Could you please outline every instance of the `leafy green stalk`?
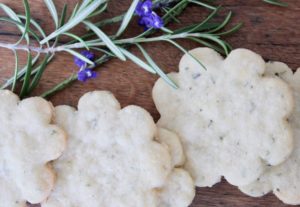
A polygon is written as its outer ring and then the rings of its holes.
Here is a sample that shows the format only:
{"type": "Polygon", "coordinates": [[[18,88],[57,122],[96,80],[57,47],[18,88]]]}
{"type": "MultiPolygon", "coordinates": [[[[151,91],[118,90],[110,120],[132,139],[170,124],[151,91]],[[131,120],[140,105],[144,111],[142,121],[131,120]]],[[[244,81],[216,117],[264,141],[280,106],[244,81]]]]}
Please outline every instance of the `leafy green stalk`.
{"type": "MultiPolygon", "coordinates": [[[[47,36],[39,23],[32,18],[30,12],[30,6],[27,0],[23,0],[25,11],[25,15],[16,14],[11,8],[6,5],[0,3],[0,7],[8,17],[0,17],[0,21],[8,22],[17,26],[21,33],[21,37],[16,44],[4,43],[0,42],[0,47],[12,50],[15,55],[15,68],[13,77],[8,80],[1,88],[12,86],[12,90],[15,90],[17,83],[21,81],[22,85],[20,96],[24,97],[30,94],[30,92],[36,88],[45,70],[48,63],[60,52],[67,52],[79,58],[89,64],[94,68],[94,63],[75,50],[80,49],[85,49],[99,51],[104,53],[100,58],[95,61],[95,65],[100,65],[112,58],[116,57],[122,60],[128,59],[134,62],[147,71],[157,74],[175,89],[176,85],[154,61],[141,44],[163,41],[167,41],[183,52],[188,54],[188,51],[175,41],[179,39],[186,39],[214,49],[223,54],[228,54],[231,49],[230,45],[222,39],[224,35],[228,35],[238,30],[243,24],[238,24],[228,30],[223,30],[229,23],[232,17],[231,11],[220,23],[214,20],[221,8],[201,0],[153,0],[154,7],[161,9],[165,26],[170,22],[180,22],[177,18],[184,10],[188,5],[196,5],[213,11],[204,19],[198,23],[185,26],[173,31],[165,27],[162,27],[158,36],[150,36],[158,31],[152,28],[135,36],[128,38],[122,38],[122,34],[129,29],[129,24],[136,15],[135,10],[139,0],[134,0],[126,13],[94,23],[89,19],[104,12],[107,8],[108,0],[87,0],[77,4],[71,13],[70,17],[66,19],[67,6],[65,5],[59,16],[53,0],[44,0],[55,25],[55,30],[47,36]],[[23,68],[19,70],[18,50],[24,50],[28,52],[27,65],[23,68]],[[120,23],[119,28],[115,35],[109,35],[103,30],[103,26],[110,24],[120,23]],[[79,36],[73,33],[69,30],[80,24],[84,24],[88,30],[85,35],[79,36]],[[145,60],[138,57],[128,50],[131,47],[137,47],[141,52],[145,60]],[[59,40],[62,35],[68,36],[72,40],[67,43],[59,44],[59,40]],[[39,44],[38,48],[29,44],[32,36],[39,44]],[[22,38],[26,40],[27,45],[21,45],[22,38]],[[40,53],[45,53],[44,59],[40,60],[40,53]],[[33,52],[37,53],[33,59],[33,52]]],[[[58,91],[64,88],[72,82],[77,79],[77,75],[73,75],[42,95],[43,96],[49,96],[58,91]]],[[[277,0],[263,0],[266,2],[274,5],[283,6],[287,6],[284,2],[277,0]]]]}

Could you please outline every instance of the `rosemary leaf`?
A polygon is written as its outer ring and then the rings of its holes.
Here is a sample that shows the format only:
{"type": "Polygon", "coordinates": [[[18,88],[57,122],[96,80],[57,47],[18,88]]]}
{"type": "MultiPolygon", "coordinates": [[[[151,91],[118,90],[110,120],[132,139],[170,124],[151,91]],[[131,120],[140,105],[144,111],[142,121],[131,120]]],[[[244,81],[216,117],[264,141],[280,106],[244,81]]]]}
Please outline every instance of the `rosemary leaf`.
{"type": "Polygon", "coordinates": [[[71,19],[63,26],[57,30],[52,33],[47,37],[40,42],[40,44],[44,44],[44,43],[69,30],[75,26],[79,24],[85,19],[93,12],[103,3],[107,0],[93,0],[86,8],[80,9],[78,11],[75,16],[71,19]]]}
{"type": "Polygon", "coordinates": [[[101,7],[97,9],[97,10],[87,17],[87,19],[91,18],[100,14],[104,12],[107,8],[108,4],[106,3],[104,3],[104,4],[100,6],[101,7]]]}
{"type": "Polygon", "coordinates": [[[19,60],[18,62],[18,56],[17,51],[13,50],[13,51],[15,58],[15,67],[13,79],[12,89],[11,89],[13,93],[15,90],[16,85],[17,81],[18,69],[19,62],[18,64],[19,60]]]}
{"type": "Polygon", "coordinates": [[[215,35],[220,36],[228,35],[234,33],[240,29],[243,25],[243,23],[239,23],[232,28],[231,29],[224,32],[218,33],[215,35]]]}
{"type": "Polygon", "coordinates": [[[169,14],[173,21],[175,21],[177,23],[181,23],[180,20],[175,17],[172,13],[171,11],[170,14],[168,9],[163,7],[162,9],[165,13],[169,13],[169,14]]]}
{"type": "Polygon", "coordinates": [[[115,55],[107,50],[97,47],[91,47],[91,49],[98,51],[99,51],[108,55],[112,57],[115,57],[115,55]]]}
{"type": "MultiPolygon", "coordinates": [[[[25,29],[23,24],[22,22],[15,12],[10,8],[4,4],[2,3],[0,3],[0,7],[10,18],[16,22],[20,23],[15,25],[18,27],[22,34],[26,33],[25,32],[25,29]]],[[[29,38],[28,34],[25,34],[25,38],[27,42],[29,42],[29,38]]]]}
{"type": "MultiPolygon", "coordinates": [[[[44,31],[41,27],[35,20],[31,18],[30,21],[30,22],[37,30],[44,39],[46,36],[46,35],[44,31]]],[[[22,15],[16,15],[21,19],[26,19],[26,16],[22,15]]],[[[49,48],[49,42],[46,42],[46,43],[49,48]]]]}
{"type": "Polygon", "coordinates": [[[126,58],[122,53],[120,50],[112,41],[103,31],[90,22],[88,21],[84,21],[83,23],[91,29],[106,45],[118,58],[124,61],[126,60],[126,58]]]}
{"type": "Polygon", "coordinates": [[[80,6],[81,7],[79,7],[77,12],[79,13],[85,9],[91,2],[91,0],[83,0],[80,6]]]}
{"type": "Polygon", "coordinates": [[[170,43],[186,54],[188,55],[193,59],[202,67],[206,70],[206,68],[201,62],[185,49],[177,43],[174,41],[170,39],[168,39],[164,40],[170,43]]]}
{"type": "Polygon", "coordinates": [[[217,8],[215,7],[214,7],[201,1],[195,0],[189,0],[189,2],[202,6],[212,10],[215,10],[217,8]]]}
{"type": "Polygon", "coordinates": [[[77,52],[71,49],[70,49],[65,48],[61,50],[67,52],[76,57],[77,57],[87,63],[93,66],[94,64],[93,62],[84,56],[77,52]]]}
{"type": "MultiPolygon", "coordinates": [[[[67,11],[67,4],[64,4],[64,6],[62,10],[60,19],[58,27],[62,27],[65,23],[67,11]]],[[[61,35],[59,35],[55,37],[55,40],[52,46],[53,47],[55,47],[59,40],[60,36],[61,35]]]]}
{"type": "Polygon", "coordinates": [[[206,39],[208,39],[220,45],[224,50],[226,55],[230,54],[229,53],[228,49],[226,45],[225,43],[224,45],[224,41],[220,40],[218,36],[209,34],[200,34],[199,37],[206,39]]]}
{"type": "Polygon", "coordinates": [[[30,51],[28,51],[28,56],[26,68],[26,71],[22,87],[20,94],[20,98],[22,98],[27,95],[27,93],[29,86],[31,73],[32,67],[32,56],[30,51]]]}
{"type": "Polygon", "coordinates": [[[89,48],[85,41],[78,36],[74,34],[67,32],[65,32],[62,34],[70,37],[74,39],[83,44],[86,49],[89,50],[89,48]]]}
{"type": "Polygon", "coordinates": [[[140,44],[136,44],[137,46],[140,50],[147,61],[150,65],[163,80],[171,86],[176,89],[178,88],[178,87],[175,82],[168,77],[169,76],[165,74],[162,69],[159,68],[159,67],[152,59],[145,50],[140,44]]]}
{"type": "MultiPolygon", "coordinates": [[[[16,25],[21,27],[25,29],[25,26],[21,23],[12,19],[4,17],[0,17],[0,21],[5,21],[16,25]]],[[[40,40],[39,36],[32,30],[29,28],[28,29],[28,33],[30,34],[38,41],[40,40]]],[[[30,39],[27,40],[30,41],[30,39]]],[[[15,44],[16,46],[16,43],[15,44]]]]}
{"type": "MultiPolygon", "coordinates": [[[[206,22],[208,23],[203,24],[199,27],[193,32],[201,32],[206,31],[208,30],[217,28],[219,25],[219,23],[210,23],[206,22]]],[[[195,27],[199,25],[200,24],[194,24],[181,28],[180,28],[174,31],[174,34],[186,33],[195,27]]],[[[209,32],[208,32],[206,33],[211,33],[209,32]]]]}
{"type": "Polygon", "coordinates": [[[264,2],[278,6],[286,7],[289,5],[287,3],[277,0],[263,0],[264,2]]]}
{"type": "Polygon", "coordinates": [[[48,97],[54,93],[63,89],[66,87],[72,82],[76,80],[77,80],[77,74],[74,74],[71,76],[67,79],[66,79],[57,85],[55,86],[51,89],[47,91],[39,96],[44,98],[48,97]]]}
{"type": "Polygon", "coordinates": [[[204,40],[193,37],[189,37],[187,38],[193,41],[203,45],[207,47],[211,48],[224,55],[225,55],[225,53],[223,49],[224,48],[219,48],[219,47],[208,42],[204,40]]]}
{"type": "MultiPolygon", "coordinates": [[[[10,78],[0,87],[0,89],[4,89],[8,87],[9,86],[14,83],[15,79],[15,76],[10,78]]],[[[17,81],[21,79],[24,75],[26,72],[27,68],[26,67],[28,66],[25,66],[20,70],[19,71],[16,78],[17,80],[17,81]]],[[[31,65],[34,66],[37,62],[39,58],[40,54],[39,52],[32,60],[31,65]]]]}
{"type": "Polygon", "coordinates": [[[120,27],[116,34],[116,37],[120,36],[125,30],[127,27],[135,12],[135,10],[139,2],[139,0],[133,0],[133,1],[130,7],[125,15],[123,19],[120,27]]]}
{"type": "Polygon", "coordinates": [[[79,3],[76,3],[76,4],[74,8],[70,17],[70,19],[74,18],[74,17],[78,11],[79,7],[79,3]]]}
{"type": "Polygon", "coordinates": [[[166,33],[171,34],[175,33],[173,31],[165,27],[163,27],[160,29],[166,33]]]}
{"type": "Polygon", "coordinates": [[[123,52],[123,53],[125,56],[138,65],[147,71],[154,74],[156,73],[154,69],[142,60],[133,54],[126,50],[122,48],[119,49],[123,52]]]}
{"type": "MultiPolygon", "coordinates": [[[[35,75],[39,70],[41,66],[41,64],[40,64],[34,68],[31,73],[33,75],[35,75]]],[[[50,55],[47,61],[47,64],[53,59],[54,55],[53,53],[51,56],[50,55]]],[[[24,79],[24,77],[23,77],[19,80],[23,81],[24,79]]]]}
{"type": "Polygon", "coordinates": [[[59,27],[63,26],[65,24],[67,13],[67,7],[68,9],[67,4],[64,4],[64,6],[62,10],[59,23],[59,27]]]}
{"type": "Polygon", "coordinates": [[[222,29],[227,25],[230,20],[232,16],[232,12],[230,11],[227,15],[223,22],[217,27],[207,32],[208,33],[213,33],[218,31],[222,29]]]}
{"type": "MultiPolygon", "coordinates": [[[[26,20],[23,33],[21,37],[17,43],[15,44],[18,45],[23,39],[24,38],[25,38],[28,33],[29,28],[30,24],[31,15],[30,13],[30,9],[29,5],[28,0],[23,0],[23,2],[25,10],[25,14],[26,20]]],[[[26,39],[28,46],[30,41],[28,40],[29,41],[27,41],[26,39]]]]}
{"type": "Polygon", "coordinates": [[[32,81],[28,90],[29,93],[34,90],[37,86],[41,78],[43,73],[46,68],[50,55],[48,54],[47,54],[41,64],[38,68],[38,69],[32,81]]]}
{"type": "Polygon", "coordinates": [[[198,28],[202,28],[200,27],[205,24],[215,16],[218,12],[220,8],[221,7],[219,7],[215,9],[208,17],[195,27],[193,28],[189,31],[187,32],[191,33],[198,30],[198,28]]]}
{"type": "Polygon", "coordinates": [[[51,0],[44,0],[45,3],[54,21],[56,29],[57,27],[58,29],[58,16],[56,8],[53,1],[51,0]]]}

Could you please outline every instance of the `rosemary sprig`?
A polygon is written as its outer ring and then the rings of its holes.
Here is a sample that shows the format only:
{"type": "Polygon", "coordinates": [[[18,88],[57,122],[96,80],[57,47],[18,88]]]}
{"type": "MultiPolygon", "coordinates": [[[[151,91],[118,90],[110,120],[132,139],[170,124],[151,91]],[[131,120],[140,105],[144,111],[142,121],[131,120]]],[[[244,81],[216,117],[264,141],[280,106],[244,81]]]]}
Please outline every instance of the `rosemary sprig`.
{"type": "MultiPolygon", "coordinates": [[[[122,34],[128,29],[128,25],[135,15],[135,9],[140,0],[134,0],[126,13],[94,23],[89,19],[104,12],[110,0],[103,0],[83,1],[81,4],[77,3],[70,17],[66,19],[67,5],[65,5],[59,18],[58,12],[52,0],[44,0],[54,22],[55,30],[47,36],[41,26],[32,17],[30,11],[30,6],[27,0],[23,0],[25,11],[25,15],[16,14],[9,6],[0,3],[0,9],[4,10],[7,17],[0,17],[0,21],[4,21],[16,25],[22,34],[20,39],[15,43],[8,43],[0,42],[0,47],[12,50],[16,58],[14,75],[7,82],[1,86],[2,89],[11,86],[14,91],[18,82],[23,84],[20,93],[21,97],[28,96],[37,86],[48,64],[52,61],[54,56],[60,52],[65,51],[91,65],[92,68],[96,68],[94,64],[100,65],[112,58],[116,57],[122,60],[129,59],[148,71],[157,74],[173,87],[176,88],[176,83],[173,82],[153,60],[141,44],[162,41],[168,42],[184,52],[188,52],[175,41],[179,39],[186,39],[212,48],[226,55],[230,51],[231,47],[222,37],[238,30],[241,26],[241,24],[236,25],[231,29],[223,31],[225,27],[229,22],[232,16],[231,11],[225,18],[223,22],[215,22],[214,18],[218,13],[221,8],[210,5],[209,1],[195,0],[153,0],[154,8],[161,9],[163,16],[162,18],[165,24],[161,27],[162,35],[148,37],[154,34],[158,30],[151,28],[133,37],[122,39],[122,34]],[[204,20],[196,24],[185,26],[173,31],[165,27],[170,22],[179,22],[177,16],[181,14],[186,7],[191,4],[212,10],[211,14],[207,16],[204,20]],[[76,51],[78,49],[86,49],[100,51],[104,53],[100,58],[92,62],[87,58],[76,51]],[[102,27],[108,24],[120,23],[120,27],[115,35],[109,36],[103,31],[102,27]],[[28,54],[27,65],[23,68],[19,70],[18,56],[18,50],[25,50],[28,54]],[[83,36],[78,36],[69,30],[80,24],[84,24],[89,31],[83,36]],[[128,50],[131,47],[137,47],[142,53],[146,61],[139,58],[128,50]],[[59,40],[62,35],[70,37],[73,40],[65,44],[59,44],[59,40]],[[32,46],[31,41],[32,36],[39,43],[38,47],[32,46]],[[42,53],[46,54],[41,62],[39,61],[42,53]],[[25,45],[20,44],[23,39],[27,40],[25,45]]],[[[77,74],[73,74],[68,78],[49,90],[42,94],[44,98],[64,88],[77,79],[77,74]]],[[[268,3],[272,3],[278,5],[285,5],[277,0],[264,0],[268,3]]]]}
{"type": "MultiPolygon", "coordinates": [[[[139,43],[146,42],[162,41],[166,41],[169,39],[162,36],[154,38],[147,38],[149,39],[144,38],[153,33],[156,30],[149,30],[137,36],[133,39],[128,39],[118,40],[114,42],[117,44],[131,44],[133,42],[139,43]]],[[[211,23],[207,21],[204,23],[201,22],[200,28],[198,24],[191,25],[186,28],[182,28],[174,31],[174,34],[178,34],[182,33],[183,34],[195,27],[197,27],[197,32],[207,31],[210,29],[216,29],[215,32],[221,30],[225,26],[224,22],[220,28],[220,23],[211,23]],[[215,28],[219,27],[218,29],[215,28]]],[[[179,1],[179,3],[169,10],[163,17],[166,23],[172,21],[174,17],[180,14],[188,5],[188,1],[179,1]]],[[[63,81],[53,88],[46,92],[41,95],[42,97],[46,97],[50,96],[59,90],[61,90],[68,86],[71,83],[77,79],[77,76],[73,74],[68,79],[63,81]]],[[[224,54],[226,53],[222,48],[226,48],[227,52],[230,48],[225,41],[221,48],[215,45],[204,40],[200,40],[200,44],[206,43],[205,46],[210,46],[215,49],[224,54]]],[[[176,84],[166,76],[163,72],[159,67],[159,73],[157,72],[163,79],[173,87],[176,88],[176,84]]],[[[105,62],[112,56],[108,55],[104,55],[102,60],[100,57],[99,65],[105,62]]],[[[187,35],[186,37],[180,35],[176,36],[172,35],[168,38],[175,39],[179,39],[185,38],[189,39],[187,35]]],[[[89,47],[100,46],[96,44],[104,44],[100,43],[93,41],[86,42],[86,44],[91,44],[89,47]]],[[[108,20],[104,20],[104,22],[116,23],[117,22],[116,18],[112,18],[111,22],[108,20]]],[[[143,64],[139,61],[134,60],[130,59],[143,68],[143,64]]],[[[68,45],[68,47],[80,47],[82,46],[74,44],[68,45]]],[[[235,29],[238,30],[241,25],[239,23],[235,29]]],[[[177,44],[177,45],[181,51],[183,49],[177,44]]],[[[214,15],[210,15],[210,20],[214,16],[214,15]]],[[[101,24],[97,23],[102,26],[105,24],[101,24]]],[[[213,11],[214,14],[218,12],[213,11]]],[[[202,36],[206,38],[206,35],[202,36]]],[[[216,37],[217,40],[220,37],[216,37]]],[[[119,17],[124,16],[123,14],[119,17]]],[[[121,18],[118,19],[120,22],[121,18]]]]}

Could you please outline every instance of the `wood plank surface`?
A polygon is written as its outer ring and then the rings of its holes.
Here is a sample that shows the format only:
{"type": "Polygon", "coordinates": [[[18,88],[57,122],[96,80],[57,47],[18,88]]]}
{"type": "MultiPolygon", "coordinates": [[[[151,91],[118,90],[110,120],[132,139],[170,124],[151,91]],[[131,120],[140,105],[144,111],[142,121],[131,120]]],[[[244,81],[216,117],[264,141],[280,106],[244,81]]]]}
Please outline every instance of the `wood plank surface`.
{"type": "MultiPolygon", "coordinates": [[[[244,26],[240,31],[226,39],[236,48],[248,48],[262,55],[265,60],[273,60],[284,61],[291,67],[295,69],[300,66],[300,0],[286,0],[289,4],[289,8],[282,8],[268,5],[259,0],[217,0],[215,5],[222,4],[224,8],[223,15],[231,9],[234,13],[234,23],[243,22],[244,26]]],[[[151,90],[157,77],[141,70],[138,66],[129,61],[125,63],[118,60],[112,60],[98,68],[99,74],[98,78],[84,83],[77,82],[66,89],[58,93],[50,98],[54,105],[65,104],[76,106],[79,97],[88,91],[97,90],[111,90],[124,106],[131,104],[142,106],[152,114],[156,121],[159,117],[151,97],[151,90]]],[[[211,188],[198,188],[196,197],[191,207],[282,207],[286,206],[271,194],[260,198],[252,198],[244,195],[236,188],[223,181],[211,188]]],[[[47,69],[38,88],[33,92],[35,96],[50,88],[63,79],[77,70],[70,56],[60,52],[47,69]]],[[[168,72],[177,70],[182,53],[170,45],[164,43],[146,44],[145,47],[159,64],[163,68],[168,72]]],[[[53,30],[52,20],[42,0],[29,0],[33,17],[45,28],[48,33],[53,30]]],[[[4,82],[6,78],[13,74],[14,60],[12,52],[0,48],[0,82],[4,82]]],[[[189,7],[180,18],[182,25],[202,20],[207,13],[207,9],[196,7],[189,7]]],[[[111,0],[108,11],[98,19],[115,15],[124,12],[130,4],[130,0],[111,0]]],[[[0,23],[0,41],[14,42],[20,37],[15,27],[0,23]]],[[[0,0],[1,2],[9,5],[17,11],[23,13],[22,0],[0,0]]],[[[73,7],[77,0],[56,0],[55,2],[60,11],[64,3],[68,3],[69,8],[73,7]]],[[[141,28],[132,23],[126,36],[141,32],[141,28]]],[[[183,41],[179,43],[190,49],[200,46],[191,42],[183,41]]],[[[77,34],[84,34],[85,28],[76,29],[77,34]]],[[[105,30],[109,32],[115,31],[115,27],[108,26],[105,30]]],[[[24,62],[27,57],[23,54],[20,59],[24,62]]],[[[131,50],[136,53],[136,49],[131,50]]]]}

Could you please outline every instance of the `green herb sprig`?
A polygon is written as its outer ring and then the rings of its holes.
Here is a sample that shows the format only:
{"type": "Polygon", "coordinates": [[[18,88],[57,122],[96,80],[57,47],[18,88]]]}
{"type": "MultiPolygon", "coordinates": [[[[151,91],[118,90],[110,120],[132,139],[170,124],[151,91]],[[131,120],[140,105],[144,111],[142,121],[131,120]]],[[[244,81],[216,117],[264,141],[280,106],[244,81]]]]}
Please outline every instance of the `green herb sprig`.
{"type": "MultiPolygon", "coordinates": [[[[154,42],[167,42],[174,46],[185,53],[189,54],[188,51],[178,44],[175,40],[182,39],[186,39],[214,49],[219,52],[227,55],[232,48],[222,37],[237,31],[243,24],[238,24],[228,30],[224,30],[225,26],[229,23],[232,17],[231,11],[220,23],[213,20],[221,9],[201,0],[156,0],[152,3],[161,9],[163,15],[164,25],[161,29],[162,34],[157,36],[153,36],[158,30],[151,28],[135,36],[128,38],[122,38],[123,33],[130,29],[128,25],[135,15],[135,8],[140,0],[134,0],[126,13],[120,15],[112,18],[102,20],[98,22],[92,22],[90,18],[102,13],[106,10],[109,0],[86,0],[75,6],[70,17],[66,19],[67,5],[65,5],[59,15],[54,3],[52,0],[44,0],[55,25],[55,30],[47,36],[43,29],[32,16],[30,10],[30,6],[27,0],[23,0],[25,11],[25,15],[16,14],[9,6],[0,3],[0,8],[6,13],[7,17],[0,17],[0,21],[7,22],[16,25],[22,34],[20,39],[15,43],[8,43],[0,42],[0,47],[12,50],[15,56],[15,68],[14,75],[4,83],[0,88],[3,89],[10,87],[12,91],[16,91],[16,85],[21,84],[20,98],[22,98],[29,95],[37,86],[47,66],[59,52],[66,52],[84,61],[93,69],[112,58],[118,58],[123,61],[129,59],[144,69],[163,78],[171,87],[177,88],[176,83],[174,83],[152,59],[143,46],[143,44],[154,42]],[[201,22],[183,27],[173,31],[165,27],[171,22],[180,22],[177,18],[189,5],[199,6],[211,10],[211,13],[201,22]],[[85,49],[103,52],[102,56],[94,61],[90,60],[78,52],[78,49],[85,49]],[[104,25],[121,23],[115,35],[107,35],[103,29],[104,25]],[[27,51],[28,56],[27,63],[23,68],[19,68],[18,50],[27,51]],[[81,37],[69,31],[80,24],[84,24],[87,29],[87,33],[81,37]],[[130,47],[137,47],[143,54],[144,60],[129,51],[130,47]],[[64,44],[59,43],[61,36],[67,36],[73,40],[64,44]],[[32,40],[38,42],[38,46],[32,46],[32,40]],[[26,44],[21,44],[22,40],[25,40],[26,44]],[[42,59],[40,54],[44,54],[42,59]]],[[[61,90],[77,79],[77,74],[74,74],[51,89],[40,95],[43,97],[48,97],[60,90],[61,90]]],[[[278,1],[272,0],[273,3],[278,1]]]]}

